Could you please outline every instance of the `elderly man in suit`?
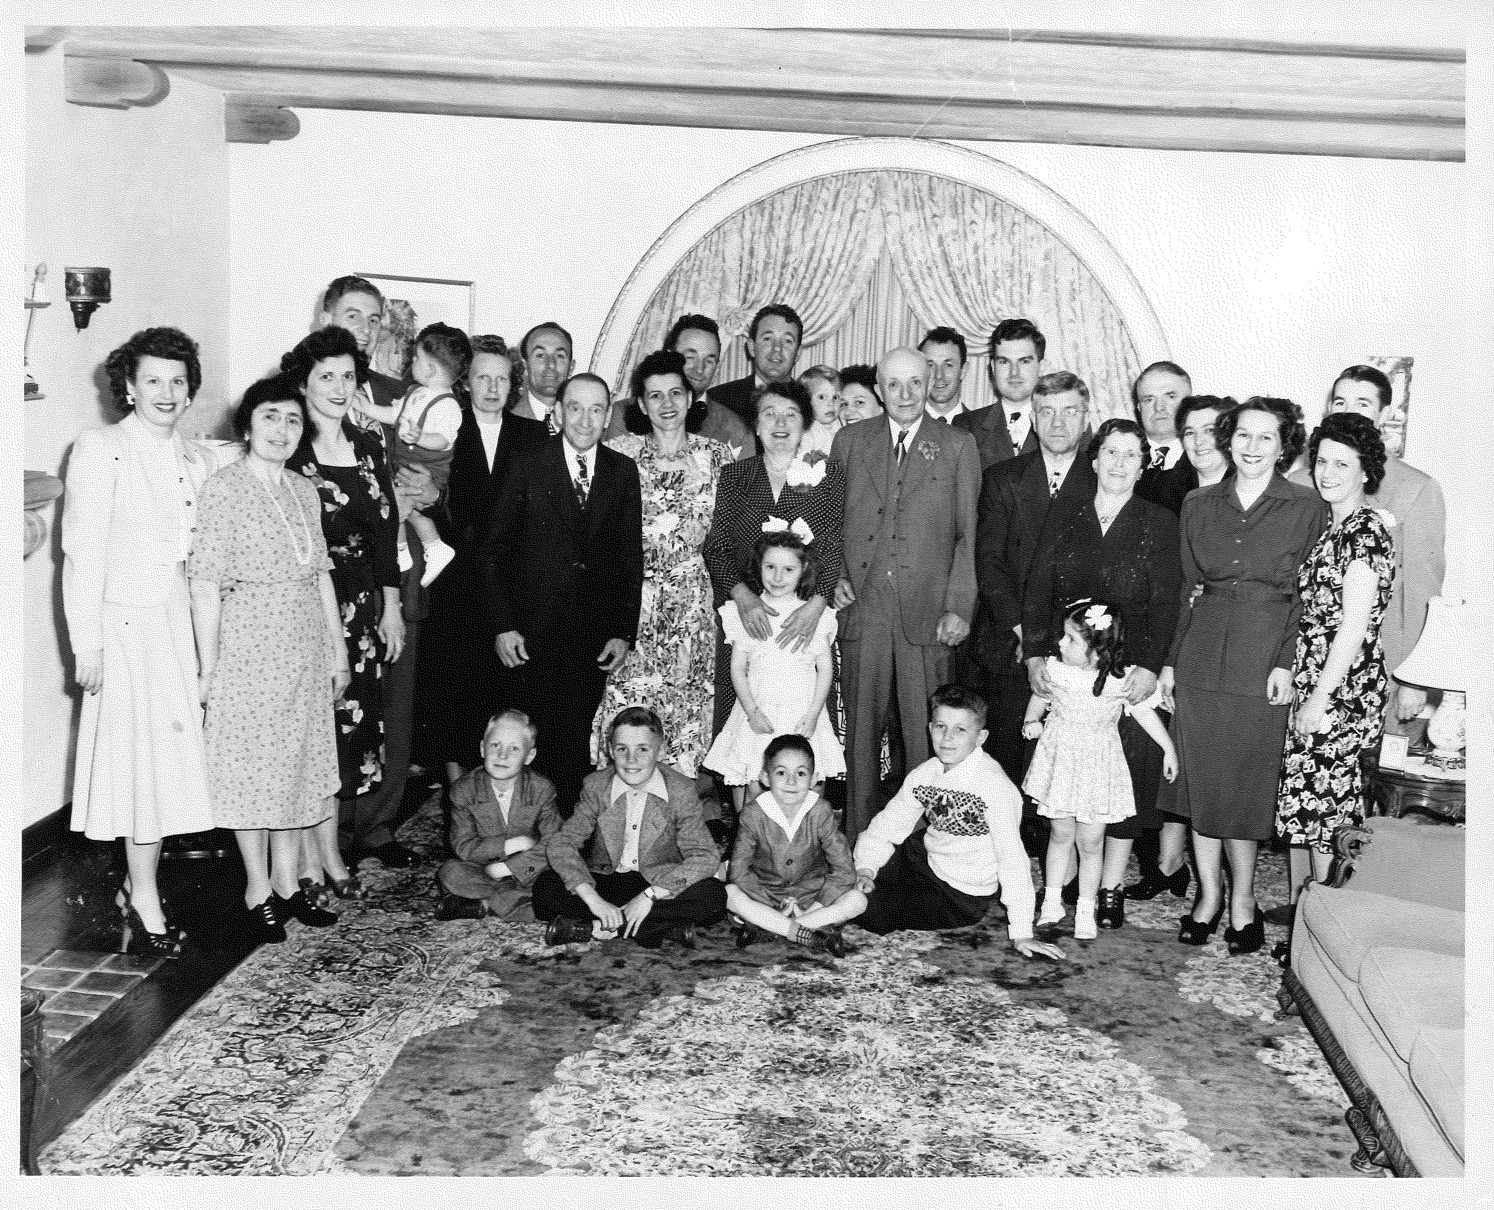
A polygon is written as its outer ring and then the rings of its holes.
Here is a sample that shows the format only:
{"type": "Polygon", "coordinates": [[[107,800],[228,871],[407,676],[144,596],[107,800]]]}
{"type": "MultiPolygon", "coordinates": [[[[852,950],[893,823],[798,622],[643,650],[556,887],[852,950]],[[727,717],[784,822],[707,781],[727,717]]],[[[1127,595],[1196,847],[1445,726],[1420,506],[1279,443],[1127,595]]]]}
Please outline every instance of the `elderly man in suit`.
{"type": "Polygon", "coordinates": [[[548,866],[545,854],[547,840],[561,828],[553,783],[528,768],[536,754],[537,730],[526,714],[508,709],[490,720],[479,749],[483,765],[460,778],[451,788],[448,845],[455,856],[440,867],[436,880],[442,895],[435,914],[441,920],[495,916],[506,921],[533,922],[532,890],[535,880],[548,866]]]}
{"type": "Polygon", "coordinates": [[[1049,510],[1056,500],[1077,501],[1093,497],[1097,489],[1094,470],[1080,452],[1087,429],[1089,391],[1082,378],[1063,370],[1040,377],[1032,395],[1038,448],[988,467],[982,479],[975,559],[981,605],[970,647],[985,680],[986,697],[991,706],[986,747],[1015,784],[1021,784],[1025,751],[1021,730],[1030,691],[1022,647],[1024,597],[1032,562],[1049,510]]]}
{"type": "Polygon", "coordinates": [[[507,476],[490,518],[483,562],[488,606],[497,654],[505,667],[518,670],[516,704],[533,718],[544,738],[537,766],[555,782],[563,814],[573,808],[590,765],[591,728],[609,674],[620,668],[636,638],[641,606],[643,574],[641,485],[635,462],[599,444],[610,413],[610,395],[603,379],[583,373],[566,381],[560,394],[562,432],[528,451],[507,476]]]}
{"type": "Polygon", "coordinates": [[[712,387],[707,393],[707,398],[730,409],[750,433],[756,431],[756,417],[752,403],[755,392],[764,385],[786,381],[791,377],[803,335],[803,323],[797,312],[786,304],[774,303],[762,307],[753,317],[746,340],[747,356],[753,371],[742,378],[712,387]]]}
{"type": "Polygon", "coordinates": [[[848,739],[848,773],[845,830],[852,843],[884,804],[879,769],[881,739],[891,717],[897,717],[903,768],[896,777],[929,758],[928,698],[948,678],[951,650],[967,636],[976,598],[974,547],[980,463],[974,438],[926,415],[928,365],[924,354],[904,346],[882,357],[877,372],[887,414],[847,425],[835,435],[830,457],[845,467],[846,487],[842,555],[834,601],[841,614],[842,688],[848,739]]]}
{"type": "Polygon", "coordinates": [[[622,710],[609,725],[607,744],[613,767],[588,775],[576,810],[547,844],[548,869],[535,882],[534,909],[539,919],[551,921],[545,940],[552,945],[623,935],[633,937],[650,949],[669,937],[693,949],[695,926],[710,927],[726,915],[725,885],[714,877],[721,858],[705,824],[693,781],[658,762],[664,739],[662,722],[652,710],[634,706],[622,710]]]}
{"type": "Polygon", "coordinates": [[[530,329],[521,340],[520,351],[525,367],[525,391],[513,407],[514,414],[547,424],[551,435],[559,434],[562,427],[558,406],[560,388],[570,377],[573,365],[573,342],[569,332],[554,321],[546,321],[530,329]]]}
{"type": "Polygon", "coordinates": [[[1132,386],[1132,399],[1136,420],[1142,425],[1151,449],[1151,457],[1135,490],[1144,499],[1153,499],[1155,481],[1165,472],[1171,470],[1183,456],[1183,445],[1175,423],[1178,405],[1192,393],[1191,378],[1183,368],[1170,361],[1157,361],[1146,367],[1137,377],[1132,386]]]}
{"type": "Polygon", "coordinates": [[[1028,319],[1005,319],[993,329],[988,346],[989,357],[987,370],[995,401],[990,407],[957,415],[951,423],[975,437],[979,449],[982,469],[1038,448],[1032,417],[1032,397],[1046,351],[1046,340],[1041,331],[1028,319]]]}
{"type": "MultiPolygon", "coordinates": [[[[428,590],[420,583],[424,573],[423,544],[412,536],[407,545],[414,563],[401,573],[401,611],[405,625],[405,643],[383,676],[382,688],[385,754],[384,775],[378,788],[357,798],[339,814],[340,842],[354,862],[369,855],[388,868],[408,868],[420,864],[420,856],[395,840],[392,828],[402,804],[409,773],[414,721],[414,698],[422,628],[430,610],[428,590]]],[[[366,279],[349,275],[334,280],[324,292],[320,326],[339,326],[349,331],[366,356],[375,347],[381,327],[385,301],[379,289],[366,279]]],[[[425,466],[403,466],[394,477],[395,492],[423,509],[437,503],[446,483],[435,481],[425,466]]],[[[375,405],[396,403],[405,390],[403,382],[371,369],[362,390],[375,405]]],[[[356,406],[347,413],[351,421],[379,438],[387,456],[394,451],[395,429],[363,413],[356,406]]]]}

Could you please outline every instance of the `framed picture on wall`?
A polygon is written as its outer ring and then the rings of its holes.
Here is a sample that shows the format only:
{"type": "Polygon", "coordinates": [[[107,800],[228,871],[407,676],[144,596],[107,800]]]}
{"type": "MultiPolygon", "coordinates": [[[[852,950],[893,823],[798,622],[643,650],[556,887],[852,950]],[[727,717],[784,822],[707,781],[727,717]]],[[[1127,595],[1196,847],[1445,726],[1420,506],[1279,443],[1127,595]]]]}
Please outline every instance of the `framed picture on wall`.
{"type": "Polygon", "coordinates": [[[1380,423],[1381,434],[1388,454],[1403,458],[1409,421],[1409,394],[1414,358],[1409,356],[1370,356],[1365,363],[1382,371],[1391,383],[1391,398],[1389,406],[1382,412],[1380,423]]]}
{"type": "Polygon", "coordinates": [[[432,323],[441,322],[460,328],[471,335],[475,321],[475,282],[468,280],[439,279],[372,273],[359,273],[380,288],[386,298],[384,320],[378,340],[370,355],[371,369],[396,378],[403,378],[409,365],[414,338],[422,328],[432,323]]]}

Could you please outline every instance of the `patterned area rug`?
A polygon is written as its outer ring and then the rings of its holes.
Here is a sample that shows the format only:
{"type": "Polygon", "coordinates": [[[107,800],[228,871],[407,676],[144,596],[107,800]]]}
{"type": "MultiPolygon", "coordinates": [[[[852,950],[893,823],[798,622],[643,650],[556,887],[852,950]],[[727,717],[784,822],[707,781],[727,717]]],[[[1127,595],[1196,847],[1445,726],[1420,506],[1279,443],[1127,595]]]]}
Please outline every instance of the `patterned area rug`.
{"type": "MultiPolygon", "coordinates": [[[[493,975],[476,969],[492,952],[491,936],[430,917],[430,871],[395,872],[375,867],[360,874],[371,895],[362,903],[342,904],[338,926],[316,931],[292,922],[285,944],[260,947],[178,1021],[139,1064],[46,1148],[40,1159],[43,1172],[55,1174],[301,1175],[337,1170],[332,1148],[408,1040],[462,1021],[508,998],[493,975]]],[[[424,819],[403,836],[428,849],[433,833],[424,819]]]]}
{"type": "MultiPolygon", "coordinates": [[[[1009,950],[999,912],[971,930],[880,939],[852,928],[861,951],[837,963],[775,941],[737,951],[723,927],[703,933],[699,949],[646,951],[626,941],[546,948],[540,926],[433,920],[432,867],[409,871],[365,870],[372,894],[327,931],[292,926],[288,943],[258,950],[172,1027],[152,1051],[44,1152],[43,1171],[61,1174],[361,1174],[504,1175],[555,1173],[719,1175],[1350,1175],[1342,1093],[1298,1020],[1276,1018],[1277,970],[1266,953],[1230,960],[1220,939],[1195,952],[1166,939],[1184,905],[1173,898],[1128,906],[1128,928],[1088,943],[1061,936],[1066,962],[1025,961],[1009,950]]],[[[400,840],[435,857],[441,847],[439,802],[435,799],[401,830],[400,840]]],[[[1284,874],[1263,854],[1262,902],[1284,899],[1284,874]]]]}
{"type": "Polygon", "coordinates": [[[564,1059],[555,1072],[558,1083],[535,1098],[532,1109],[544,1126],[525,1141],[525,1153],[554,1172],[600,1175],[705,1176],[1101,1176],[1186,1174],[1208,1162],[1208,1148],[1187,1134],[1179,1107],[1154,1095],[1151,1076],[1117,1057],[1114,1043],[1088,1030],[1071,1027],[1056,1009],[1018,1007],[1004,989],[968,977],[949,977],[917,956],[942,944],[938,937],[903,934],[883,939],[852,929],[860,953],[829,966],[791,969],[782,966],[700,983],[692,996],[673,996],[648,1006],[631,1026],[603,1029],[588,1052],[564,1059]]]}

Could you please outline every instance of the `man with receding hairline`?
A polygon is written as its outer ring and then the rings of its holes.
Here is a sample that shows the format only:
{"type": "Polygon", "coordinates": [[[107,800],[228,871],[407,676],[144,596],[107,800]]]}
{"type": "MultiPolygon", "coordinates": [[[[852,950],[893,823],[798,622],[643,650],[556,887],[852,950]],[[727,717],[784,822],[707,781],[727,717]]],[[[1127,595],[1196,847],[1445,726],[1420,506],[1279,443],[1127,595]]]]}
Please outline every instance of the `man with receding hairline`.
{"type": "Polygon", "coordinates": [[[947,679],[951,652],[967,635],[976,600],[974,546],[981,462],[974,438],[926,415],[928,368],[925,354],[905,346],[883,356],[876,371],[887,414],[850,424],[836,433],[830,456],[846,468],[842,566],[836,572],[835,606],[841,611],[842,695],[846,710],[848,770],[845,831],[852,842],[886,803],[878,767],[883,731],[893,725],[905,769],[894,769],[895,781],[929,757],[928,698],[947,679]]]}

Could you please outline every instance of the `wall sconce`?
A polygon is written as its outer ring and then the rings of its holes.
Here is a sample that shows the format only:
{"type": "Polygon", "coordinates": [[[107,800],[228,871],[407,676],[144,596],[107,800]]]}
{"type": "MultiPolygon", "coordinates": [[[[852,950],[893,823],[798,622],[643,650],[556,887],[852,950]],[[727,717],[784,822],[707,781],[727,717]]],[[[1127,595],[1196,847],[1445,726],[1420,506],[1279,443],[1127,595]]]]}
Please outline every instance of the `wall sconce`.
{"type": "Polygon", "coordinates": [[[87,327],[92,313],[102,303],[108,303],[111,299],[110,269],[104,267],[65,267],[65,296],[72,310],[76,329],[80,331],[87,327]]]}

